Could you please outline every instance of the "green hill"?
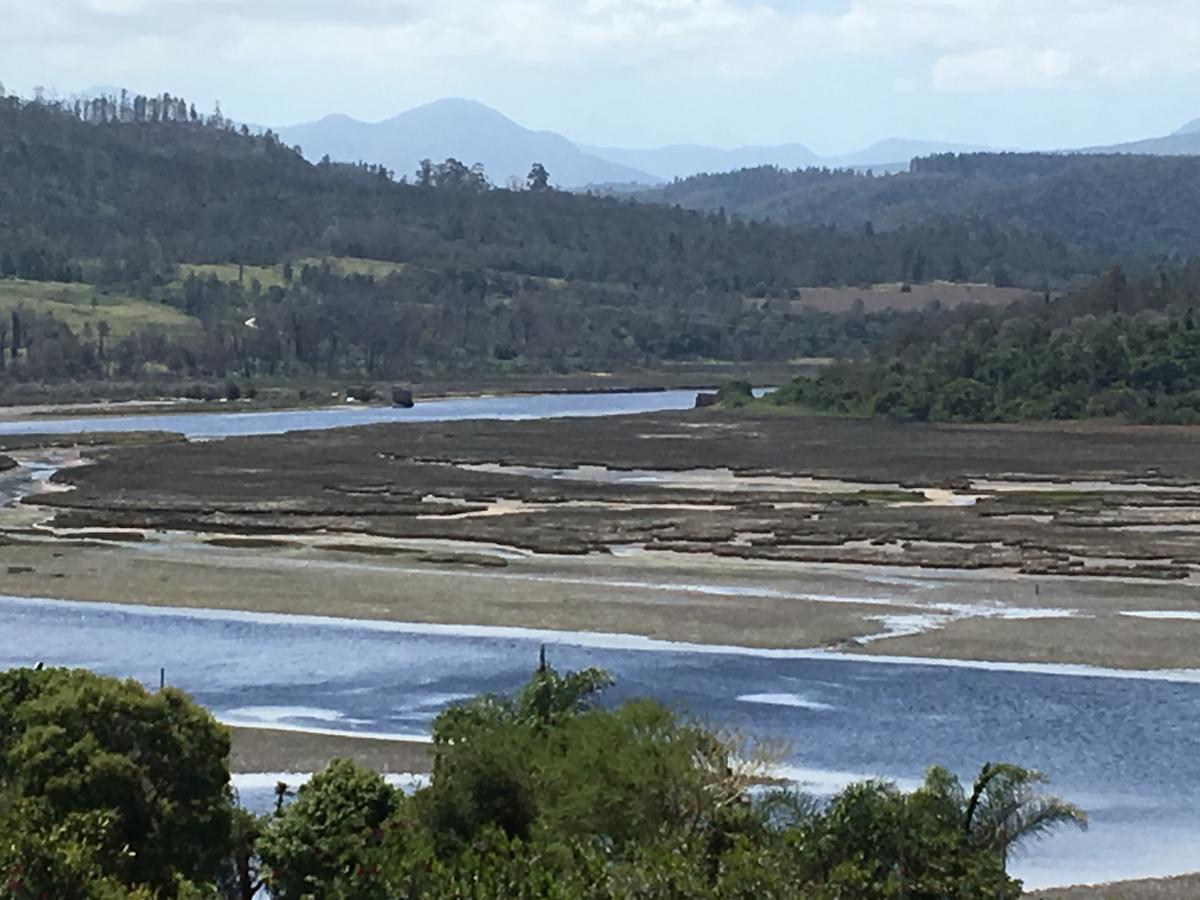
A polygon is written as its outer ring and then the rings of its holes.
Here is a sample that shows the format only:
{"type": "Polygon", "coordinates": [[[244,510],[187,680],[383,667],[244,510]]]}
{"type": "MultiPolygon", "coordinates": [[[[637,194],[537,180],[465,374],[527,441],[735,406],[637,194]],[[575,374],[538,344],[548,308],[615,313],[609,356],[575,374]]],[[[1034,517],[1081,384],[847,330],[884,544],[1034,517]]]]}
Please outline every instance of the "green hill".
{"type": "Polygon", "coordinates": [[[962,228],[1014,227],[1124,261],[1200,253],[1200,157],[1182,156],[1011,154],[950,154],[914,160],[908,172],[881,176],[823,169],[788,171],[765,167],[724,174],[698,176],[640,195],[645,201],[678,204],[684,207],[804,226],[830,225],[861,230],[868,221],[876,232],[933,222],[958,223],[962,228]]]}
{"type": "Polygon", "coordinates": [[[163,371],[180,378],[310,375],[385,378],[480,372],[614,369],[690,360],[767,361],[862,354],[904,316],[883,292],[869,292],[845,314],[805,303],[805,288],[938,281],[1025,286],[1041,290],[1066,286],[1102,269],[1102,258],[1011,225],[918,224],[881,232],[731,221],[723,215],[544,189],[494,190],[483,173],[452,160],[424,166],[411,183],[374,165],[312,165],[270,133],[255,136],[220,119],[202,119],[179,98],[100,98],[70,107],[0,98],[0,278],[84,285],[137,300],[107,323],[118,339],[103,347],[65,310],[27,308],[23,331],[39,338],[22,344],[5,380],[137,379],[163,371]],[[150,309],[200,323],[198,329],[173,332],[147,317],[150,309]]]}
{"type": "Polygon", "coordinates": [[[1094,285],[1052,304],[1032,299],[997,308],[965,307],[955,310],[929,310],[916,316],[868,361],[844,364],[813,379],[797,379],[766,401],[773,406],[852,415],[875,415],[926,421],[1000,421],[1118,417],[1144,423],[1200,423],[1200,335],[1194,306],[1200,291],[1200,262],[1178,270],[1160,270],[1150,277],[1132,281],[1116,268],[1094,285]]]}

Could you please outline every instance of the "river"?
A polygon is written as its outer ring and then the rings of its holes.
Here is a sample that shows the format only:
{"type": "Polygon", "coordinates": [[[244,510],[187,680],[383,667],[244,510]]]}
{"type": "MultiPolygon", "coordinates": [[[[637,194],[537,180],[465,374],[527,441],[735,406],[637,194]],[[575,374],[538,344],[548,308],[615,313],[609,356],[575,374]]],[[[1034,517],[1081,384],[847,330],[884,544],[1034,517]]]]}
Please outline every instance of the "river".
{"type": "Polygon", "coordinates": [[[488,419],[513,420],[564,417],[596,417],[688,409],[694,406],[697,390],[670,390],[662,391],[595,393],[564,393],[456,398],[418,402],[412,409],[351,404],[313,409],[258,412],[157,413],[60,418],[39,417],[0,421],[0,434],[64,434],[91,431],[167,431],[181,433],[192,439],[210,439],[248,435],[262,435],[373,424],[488,419]]]}
{"type": "Polygon", "coordinates": [[[436,711],[458,698],[516,688],[535,666],[540,645],[547,642],[550,662],[561,670],[601,665],[617,677],[611,700],[648,695],[717,724],[738,726],[750,734],[791,742],[790,774],[816,793],[827,793],[852,778],[882,776],[912,787],[928,763],[939,762],[966,777],[988,760],[1005,760],[1041,769],[1052,777],[1052,790],[1088,809],[1094,826],[1087,835],[1063,831],[1015,859],[1014,871],[1035,886],[1163,874],[1194,868],[1200,827],[1200,755],[1194,751],[1200,720],[1200,686],[1194,673],[1160,677],[1121,677],[1120,673],[1049,667],[943,665],[910,661],[876,661],[817,651],[773,652],[697,647],[613,636],[437,626],[0,598],[0,668],[35,663],[78,666],[155,685],[159,670],[228,723],[393,736],[424,736],[436,711]]]}
{"type": "MultiPolygon", "coordinates": [[[[562,669],[599,664],[619,679],[612,700],[648,695],[717,723],[741,726],[748,733],[792,742],[791,774],[817,792],[827,793],[851,778],[881,776],[912,786],[928,763],[938,762],[969,778],[985,760],[1005,760],[1044,770],[1053,778],[1052,790],[1088,809],[1094,825],[1089,833],[1061,832],[1015,859],[1014,871],[1034,886],[1171,874],[1196,868],[1200,827],[1200,755],[1195,750],[1200,723],[1200,684],[1195,673],[1147,677],[1050,667],[954,665],[917,661],[878,661],[816,651],[775,653],[663,644],[642,639],[481,628],[460,628],[0,598],[0,668],[35,663],[85,667],[154,684],[161,665],[169,679],[229,723],[397,736],[426,734],[433,715],[448,702],[482,692],[511,690],[529,675],[542,642],[550,643],[550,662],[562,669]]],[[[409,410],[357,406],[299,411],[212,414],[172,413],[0,422],[0,434],[167,430],[202,439],[391,422],[617,415],[692,407],[694,390],[622,394],[564,394],[429,401],[409,410]]],[[[28,471],[7,478],[9,485],[32,476],[28,471]]]]}

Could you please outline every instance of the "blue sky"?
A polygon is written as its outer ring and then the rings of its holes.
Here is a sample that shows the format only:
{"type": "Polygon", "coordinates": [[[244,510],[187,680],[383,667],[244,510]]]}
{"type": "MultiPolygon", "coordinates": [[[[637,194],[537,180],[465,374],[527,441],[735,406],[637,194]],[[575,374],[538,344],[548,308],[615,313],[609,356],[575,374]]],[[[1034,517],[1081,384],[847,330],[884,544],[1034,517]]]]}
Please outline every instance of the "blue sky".
{"type": "Polygon", "coordinates": [[[900,136],[1009,147],[1049,148],[1108,143],[1164,134],[1200,116],[1200,0],[557,0],[157,0],[0,0],[0,82],[23,94],[42,84],[65,93],[99,84],[119,84],[146,91],[168,90],[208,104],[218,97],[230,117],[267,124],[289,124],[337,111],[373,121],[443,96],[465,96],[490,104],[529,127],[553,129],[581,142],[630,147],[689,142],[723,145],[798,141],[822,153],[842,153],[883,138],[900,136]]]}

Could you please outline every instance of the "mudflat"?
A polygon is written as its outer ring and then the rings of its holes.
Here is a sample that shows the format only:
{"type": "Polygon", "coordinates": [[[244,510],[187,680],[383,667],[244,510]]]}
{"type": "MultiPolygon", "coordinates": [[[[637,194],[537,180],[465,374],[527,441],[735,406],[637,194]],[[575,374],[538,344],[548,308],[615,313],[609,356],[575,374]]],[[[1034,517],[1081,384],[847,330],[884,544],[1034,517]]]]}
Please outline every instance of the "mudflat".
{"type": "Polygon", "coordinates": [[[271,772],[290,773],[308,773],[321,771],[334,759],[348,759],[381,774],[428,774],[431,770],[431,745],[425,743],[349,737],[257,728],[230,728],[231,740],[230,769],[234,774],[271,772]]]}
{"type": "Polygon", "coordinates": [[[435,622],[629,633],[680,641],[966,659],[1077,663],[1142,669],[1195,667],[1200,625],[1200,429],[1081,423],[1023,426],[936,426],[716,411],[585,419],[411,423],[218,441],[84,449],[88,464],[59,470],[49,487],[4,516],[0,594],[435,622]]]}
{"type": "Polygon", "coordinates": [[[1024,896],[1030,900],[1192,900],[1200,895],[1200,875],[1188,875],[1174,878],[1139,880],[1092,886],[1082,886],[1051,889],[1029,893],[1024,896]]]}

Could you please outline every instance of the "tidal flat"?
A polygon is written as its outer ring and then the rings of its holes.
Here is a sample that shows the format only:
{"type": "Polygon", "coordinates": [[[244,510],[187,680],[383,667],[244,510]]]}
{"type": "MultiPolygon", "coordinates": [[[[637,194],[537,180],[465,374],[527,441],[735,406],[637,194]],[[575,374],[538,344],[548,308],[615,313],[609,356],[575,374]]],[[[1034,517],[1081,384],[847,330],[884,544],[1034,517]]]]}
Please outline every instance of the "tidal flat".
{"type": "Polygon", "coordinates": [[[628,633],[677,641],[946,658],[1083,664],[1132,669],[1190,668],[1196,666],[1200,512],[1200,467],[1195,430],[1088,423],[1022,426],[937,426],[698,410],[580,420],[418,422],[188,443],[84,450],[88,465],[64,469],[8,519],[0,591],[14,595],[434,622],[628,633]]]}

